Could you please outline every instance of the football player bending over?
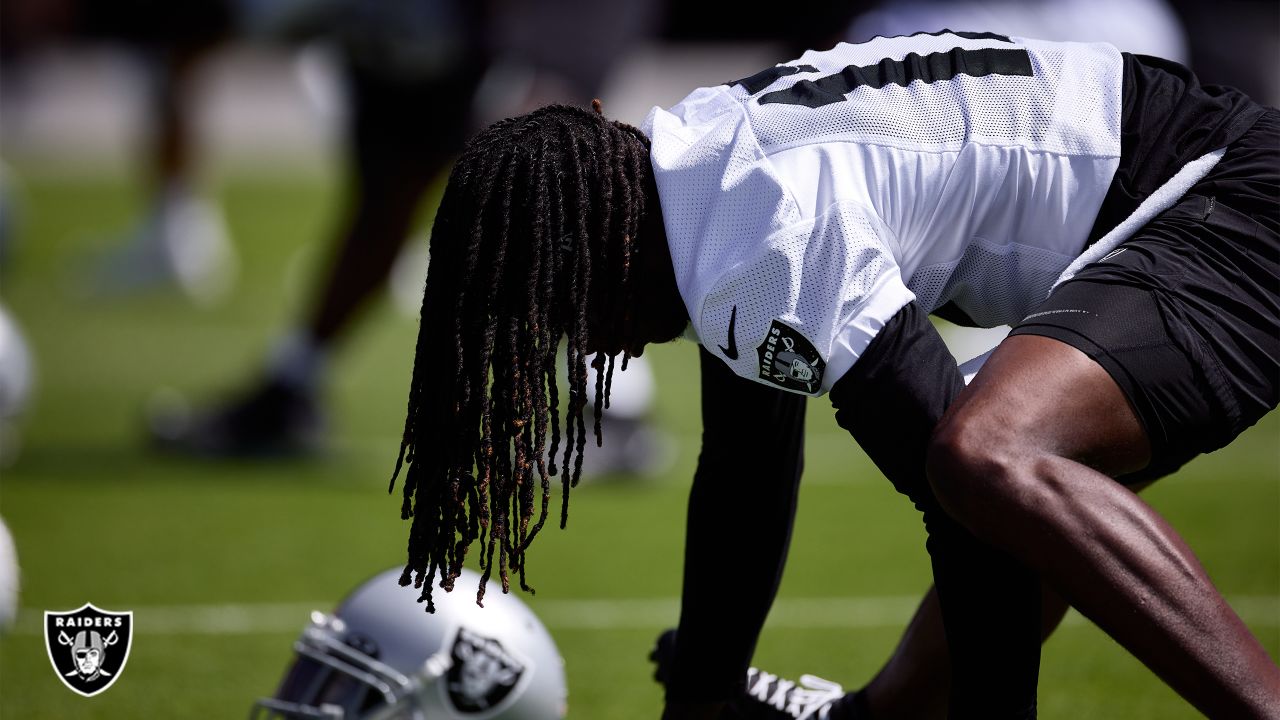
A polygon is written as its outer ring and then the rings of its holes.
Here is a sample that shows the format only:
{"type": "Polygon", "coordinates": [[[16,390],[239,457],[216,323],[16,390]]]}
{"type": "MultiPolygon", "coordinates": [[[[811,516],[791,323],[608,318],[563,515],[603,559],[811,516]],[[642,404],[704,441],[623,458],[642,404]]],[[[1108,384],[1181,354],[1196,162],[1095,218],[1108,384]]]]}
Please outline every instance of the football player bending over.
{"type": "MultiPolygon", "coordinates": [[[[606,404],[614,364],[691,329],[701,344],[704,441],[690,498],[681,620],[665,670],[667,718],[714,717],[743,692],[752,651],[782,574],[800,472],[804,397],[829,394],[838,421],[923,514],[950,666],[949,718],[1034,718],[1041,633],[1041,581],[1096,623],[1198,709],[1212,717],[1280,717],[1280,670],[1227,604],[1178,534],[1131,490],[1229,442],[1276,405],[1280,370],[1280,114],[1230,89],[1202,87],[1184,68],[1110,47],[945,31],[835,46],[724,85],[698,89],[670,110],[654,109],[641,129],[605,119],[600,108],[549,107],[498,123],[471,140],[452,173],[435,225],[403,445],[405,517],[413,517],[404,581],[452,588],[469,546],[479,539],[484,576],[525,582],[527,548],[549,515],[551,475],[564,484],[561,525],[589,434],[582,417],[585,403],[606,404]],[[1015,325],[968,387],[927,318],[930,313],[976,325],[1015,325]],[[555,358],[566,336],[568,398],[561,424],[555,358]]],[[[824,713],[852,716],[854,697],[824,713]]],[[[917,622],[937,622],[928,600],[917,622]]]]}

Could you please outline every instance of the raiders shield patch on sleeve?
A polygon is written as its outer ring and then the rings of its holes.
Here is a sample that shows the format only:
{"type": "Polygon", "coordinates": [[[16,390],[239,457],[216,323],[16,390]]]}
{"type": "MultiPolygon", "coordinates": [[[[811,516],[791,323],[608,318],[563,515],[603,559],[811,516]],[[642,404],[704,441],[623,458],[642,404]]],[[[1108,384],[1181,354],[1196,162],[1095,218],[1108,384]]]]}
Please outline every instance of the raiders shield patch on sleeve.
{"type": "Polygon", "coordinates": [[[757,349],[759,360],[759,378],[789,391],[813,395],[819,394],[825,364],[814,346],[797,330],[778,320],[772,320],[765,340],[757,349]]]}

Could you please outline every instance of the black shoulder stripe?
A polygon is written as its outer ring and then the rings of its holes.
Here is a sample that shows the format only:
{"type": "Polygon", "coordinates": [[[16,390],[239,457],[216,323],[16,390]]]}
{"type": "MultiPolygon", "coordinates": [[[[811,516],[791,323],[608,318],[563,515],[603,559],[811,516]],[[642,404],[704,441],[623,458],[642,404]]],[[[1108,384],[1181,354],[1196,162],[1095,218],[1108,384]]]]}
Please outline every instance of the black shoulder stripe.
{"type": "Polygon", "coordinates": [[[961,37],[974,40],[988,39],[1001,42],[1012,43],[1012,40],[1007,36],[989,32],[955,31],[945,30],[938,33],[939,35],[949,33],[961,37]]]}
{"type": "Polygon", "coordinates": [[[846,100],[845,94],[858,87],[865,86],[878,89],[890,84],[906,87],[913,81],[932,83],[949,80],[961,75],[980,77],[989,75],[1034,76],[1029,53],[1021,49],[999,49],[989,48],[973,50],[955,48],[948,52],[919,55],[911,52],[900,61],[886,59],[869,66],[848,66],[838,73],[813,80],[801,80],[788,88],[768,93],[758,99],[759,104],[779,103],[798,105],[814,108],[846,100]]]}
{"type": "Polygon", "coordinates": [[[750,94],[754,94],[766,88],[779,78],[789,76],[801,72],[818,72],[817,68],[807,64],[798,66],[780,65],[768,68],[748,77],[722,84],[730,86],[741,84],[750,94]]]}
{"type": "Polygon", "coordinates": [[[943,29],[935,32],[918,32],[907,35],[889,36],[877,35],[870,39],[881,38],[885,38],[929,36],[938,37],[945,35],[953,35],[967,39],[976,40],[988,39],[1000,42],[1012,43],[1013,41],[1007,36],[989,32],[961,31],[955,31],[948,29],[943,29]]]}

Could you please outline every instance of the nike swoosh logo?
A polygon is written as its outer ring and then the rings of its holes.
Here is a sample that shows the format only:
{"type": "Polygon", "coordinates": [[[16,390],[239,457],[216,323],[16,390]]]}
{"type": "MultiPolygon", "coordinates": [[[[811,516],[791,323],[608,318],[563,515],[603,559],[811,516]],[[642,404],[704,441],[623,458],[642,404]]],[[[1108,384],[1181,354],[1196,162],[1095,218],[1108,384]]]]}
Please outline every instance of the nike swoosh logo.
{"type": "Polygon", "coordinates": [[[734,305],[732,310],[728,328],[728,346],[720,346],[720,349],[726,358],[733,360],[738,360],[738,354],[735,337],[736,313],[736,305],[734,305]]]}

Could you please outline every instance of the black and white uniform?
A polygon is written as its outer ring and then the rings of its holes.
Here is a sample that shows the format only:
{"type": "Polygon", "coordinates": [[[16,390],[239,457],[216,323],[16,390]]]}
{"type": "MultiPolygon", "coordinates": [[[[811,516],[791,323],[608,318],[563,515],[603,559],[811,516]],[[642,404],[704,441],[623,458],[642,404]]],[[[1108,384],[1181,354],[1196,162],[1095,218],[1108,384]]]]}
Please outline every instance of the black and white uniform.
{"type": "MultiPolygon", "coordinates": [[[[677,280],[703,351],[704,446],[690,504],[684,602],[672,695],[685,699],[715,700],[738,683],[779,577],[794,507],[781,502],[756,509],[743,501],[744,483],[778,502],[793,496],[801,461],[802,401],[752,384],[814,397],[829,391],[839,419],[896,485],[924,511],[939,589],[956,568],[940,570],[936,546],[961,531],[943,526],[923,475],[924,451],[933,425],[963,384],[925,315],[1055,337],[1086,351],[1118,379],[1152,437],[1154,464],[1166,472],[1188,459],[1186,446],[1156,438],[1189,426],[1224,428],[1190,454],[1220,446],[1275,404],[1280,327],[1274,114],[1235,91],[1202,87],[1180,65],[1123,54],[1106,44],[1055,43],[988,34],[941,32],[838,45],[725,85],[699,89],[670,110],[654,109],[643,128],[653,140],[652,159],[677,280]],[[1137,268],[1099,277],[1099,269],[1126,259],[1151,258],[1161,250],[1137,250],[1169,216],[1198,212],[1201,217],[1163,234],[1165,248],[1186,246],[1217,212],[1236,246],[1198,264],[1170,253],[1166,279],[1195,276],[1195,288],[1165,281],[1157,293],[1137,268]],[[1115,291],[1147,298],[1140,344],[1123,348],[1124,322],[1106,314],[1115,291]],[[1206,298],[1203,287],[1237,313],[1210,312],[1212,298],[1189,310],[1177,304],[1180,293],[1206,298]],[[738,587],[738,614],[701,598],[738,587]],[[742,443],[778,449],[762,468],[760,454],[735,460],[742,443]],[[756,540],[751,550],[724,547],[727,538],[756,540]],[[1227,344],[1201,335],[1228,327],[1227,344]],[[1228,402],[1242,384],[1250,401],[1228,402]],[[751,558],[754,564],[727,562],[726,555],[751,558]]],[[[1030,696],[998,709],[968,707],[976,715],[1020,717],[1034,712],[1034,664],[1030,696]]],[[[1003,666],[1011,674],[1027,664],[1021,658],[1003,666]]],[[[1142,302],[1130,298],[1123,306],[1132,314],[1142,302]]]]}
{"type": "Polygon", "coordinates": [[[695,330],[709,350],[727,341],[730,319],[743,352],[723,358],[737,374],[814,396],[827,391],[853,364],[884,323],[914,298],[929,312],[951,300],[984,325],[1009,324],[1046,296],[1052,283],[1082,249],[1120,158],[1121,54],[1110,45],[1014,41],[990,34],[944,34],[889,38],[817,52],[730,85],[699,89],[669,111],[654,109],[644,127],[652,139],[652,160],[677,279],[695,330]],[[779,335],[815,348],[822,378],[806,383],[762,360],[779,335]]]}

